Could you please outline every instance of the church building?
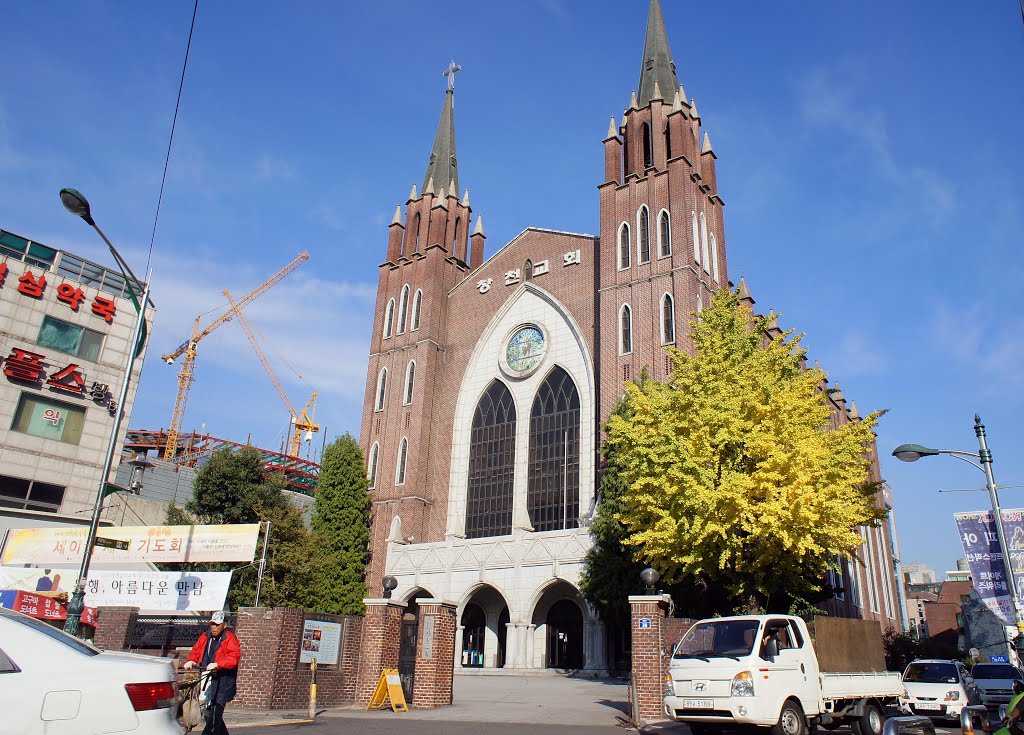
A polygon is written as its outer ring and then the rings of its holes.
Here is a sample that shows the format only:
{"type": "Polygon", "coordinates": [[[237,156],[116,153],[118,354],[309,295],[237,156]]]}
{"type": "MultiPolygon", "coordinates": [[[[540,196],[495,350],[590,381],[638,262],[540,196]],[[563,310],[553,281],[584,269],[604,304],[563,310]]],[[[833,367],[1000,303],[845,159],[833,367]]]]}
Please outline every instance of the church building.
{"type": "MultiPolygon", "coordinates": [[[[604,166],[597,235],[528,227],[485,260],[485,232],[460,182],[454,126],[454,66],[450,67],[440,120],[422,184],[394,214],[380,271],[361,432],[373,500],[369,583],[371,596],[379,596],[384,575],[397,578],[396,598],[409,603],[406,616],[414,625],[417,599],[440,598],[458,603],[457,668],[556,669],[603,673],[611,667],[610,652],[623,646],[577,591],[584,558],[592,543],[589,527],[596,510],[601,427],[630,381],[646,368],[653,378],[664,379],[670,368],[664,346],[685,347],[688,320],[718,289],[730,287],[723,210],[716,174],[716,156],[695,104],[679,82],[658,0],[651,0],[637,92],[623,94],[628,105],[620,121],[613,118],[603,143],[604,166]]],[[[865,529],[872,537],[875,564],[846,570],[834,587],[847,595],[831,613],[895,621],[893,570],[888,529],[865,529]],[[851,571],[862,589],[875,589],[876,609],[852,603],[851,571]]],[[[840,395],[832,404],[838,421],[857,420],[840,395]]]]}

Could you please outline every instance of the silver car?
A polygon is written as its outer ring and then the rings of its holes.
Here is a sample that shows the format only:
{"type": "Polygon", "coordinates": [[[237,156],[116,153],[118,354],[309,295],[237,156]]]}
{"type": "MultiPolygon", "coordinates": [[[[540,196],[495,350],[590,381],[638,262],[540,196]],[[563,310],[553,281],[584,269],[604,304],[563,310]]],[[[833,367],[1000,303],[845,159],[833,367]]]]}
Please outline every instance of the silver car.
{"type": "Polygon", "coordinates": [[[1015,667],[1007,663],[978,663],[973,666],[971,673],[980,691],[982,703],[989,707],[995,708],[1002,704],[1008,704],[1013,695],[1012,687],[1014,681],[1024,682],[1024,673],[1015,667]]]}

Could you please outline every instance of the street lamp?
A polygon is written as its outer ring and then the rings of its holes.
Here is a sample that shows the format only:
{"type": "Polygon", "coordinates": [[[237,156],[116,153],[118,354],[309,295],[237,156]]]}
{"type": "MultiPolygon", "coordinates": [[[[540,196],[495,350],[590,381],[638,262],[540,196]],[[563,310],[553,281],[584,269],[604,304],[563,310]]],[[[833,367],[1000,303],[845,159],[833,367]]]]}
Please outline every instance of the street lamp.
{"type": "Polygon", "coordinates": [[[137,312],[136,322],[125,360],[123,381],[118,397],[112,430],[104,460],[91,521],[78,578],[68,606],[64,631],[77,636],[80,626],[81,616],[84,610],[85,587],[102,509],[104,497],[108,494],[108,479],[117,445],[119,432],[130,382],[132,367],[145,339],[145,309],[149,302],[149,284],[143,286],[105,235],[98,227],[92,217],[89,204],[83,195],[73,189],[65,188],[60,193],[61,200],[66,209],[94,228],[107,245],[128,285],[128,290],[137,312]],[[141,305],[136,296],[136,290],[142,290],[141,305]]]}
{"type": "Polygon", "coordinates": [[[390,599],[393,591],[398,587],[398,581],[395,577],[388,575],[382,578],[383,596],[384,599],[390,599]]]}
{"type": "Polygon", "coordinates": [[[655,586],[660,579],[660,573],[655,570],[655,569],[648,567],[641,572],[640,577],[645,586],[645,592],[649,595],[655,593],[655,586]]]}
{"type": "Polygon", "coordinates": [[[1016,580],[1006,542],[1005,533],[992,468],[992,455],[987,445],[985,427],[976,413],[974,427],[979,444],[979,451],[975,453],[961,450],[949,450],[928,448],[918,444],[902,444],[892,451],[892,455],[903,462],[914,462],[921,458],[943,454],[949,455],[967,463],[984,473],[986,477],[986,484],[995,520],[995,525],[1001,552],[1004,562],[1017,630],[1017,636],[1014,642],[1018,651],[1024,651],[1024,618],[1018,598],[1016,580]]]}

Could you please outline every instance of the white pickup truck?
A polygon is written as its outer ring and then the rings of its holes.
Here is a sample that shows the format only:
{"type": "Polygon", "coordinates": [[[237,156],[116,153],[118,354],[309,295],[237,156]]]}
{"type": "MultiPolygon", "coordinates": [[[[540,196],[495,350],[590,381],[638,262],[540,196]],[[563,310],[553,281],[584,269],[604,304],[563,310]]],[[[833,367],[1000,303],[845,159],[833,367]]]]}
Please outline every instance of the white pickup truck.
{"type": "Polygon", "coordinates": [[[756,615],[705,619],[694,624],[674,648],[665,685],[664,712],[671,720],[687,723],[695,735],[708,735],[730,725],[749,725],[772,728],[772,735],[806,735],[810,724],[831,728],[849,720],[855,735],[881,735],[888,706],[896,707],[904,688],[899,672],[822,673],[805,623],[801,618],[782,615],[756,615]]]}

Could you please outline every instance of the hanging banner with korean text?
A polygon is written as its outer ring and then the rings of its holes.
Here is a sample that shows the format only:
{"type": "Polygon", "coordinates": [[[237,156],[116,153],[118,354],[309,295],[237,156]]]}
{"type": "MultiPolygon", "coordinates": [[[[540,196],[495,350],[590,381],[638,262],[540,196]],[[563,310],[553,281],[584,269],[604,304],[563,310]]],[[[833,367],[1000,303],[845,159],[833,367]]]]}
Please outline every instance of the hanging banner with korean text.
{"type": "MultiPolygon", "coordinates": [[[[42,620],[57,621],[64,621],[67,617],[67,604],[49,596],[16,589],[0,590],[0,607],[10,609],[42,620]]],[[[96,626],[96,608],[86,606],[80,618],[81,623],[92,626],[96,626]]]]}
{"type": "MultiPolygon", "coordinates": [[[[231,577],[231,572],[159,572],[137,571],[102,571],[93,569],[89,573],[84,603],[91,608],[103,606],[128,606],[150,611],[187,613],[223,609],[231,577]]],[[[31,591],[37,589],[41,583],[56,576],[52,570],[15,568],[0,568],[0,589],[31,591]]],[[[73,588],[74,580],[69,578],[69,584],[59,586],[73,588]]],[[[57,602],[53,601],[53,609],[57,609],[57,602]]],[[[57,620],[56,614],[47,616],[57,620]]],[[[53,589],[50,594],[63,590],[53,589]]]]}
{"type": "MultiPolygon", "coordinates": [[[[974,588],[985,605],[1008,627],[1015,624],[1013,606],[1009,591],[1006,565],[1002,554],[993,511],[989,510],[955,514],[954,516],[971,574],[974,588]]],[[[1007,546],[1019,591],[1024,583],[1024,509],[1007,510],[1001,511],[1007,546]]]]}
{"type": "MultiPolygon", "coordinates": [[[[254,559],[260,524],[238,524],[233,525],[161,526],[128,526],[100,528],[97,535],[102,538],[129,541],[131,547],[127,550],[99,547],[93,550],[92,563],[160,562],[167,563],[229,561],[250,562],[254,559]]],[[[0,564],[81,564],[88,532],[86,528],[38,528],[34,529],[11,529],[0,564]]]]}

